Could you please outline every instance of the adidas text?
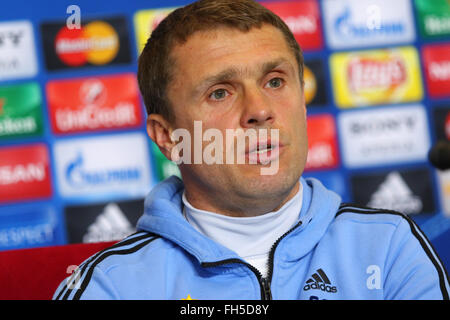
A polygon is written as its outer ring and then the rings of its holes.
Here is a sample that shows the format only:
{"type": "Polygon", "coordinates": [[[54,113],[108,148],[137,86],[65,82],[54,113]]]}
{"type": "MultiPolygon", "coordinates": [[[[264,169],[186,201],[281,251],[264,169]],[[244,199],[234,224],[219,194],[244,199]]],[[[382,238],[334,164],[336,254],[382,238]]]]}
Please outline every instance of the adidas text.
{"type": "Polygon", "coordinates": [[[307,291],[311,289],[319,289],[326,292],[332,293],[336,293],[337,291],[337,290],[336,286],[327,285],[324,283],[319,284],[316,282],[317,283],[308,284],[303,287],[304,291],[307,291]]]}

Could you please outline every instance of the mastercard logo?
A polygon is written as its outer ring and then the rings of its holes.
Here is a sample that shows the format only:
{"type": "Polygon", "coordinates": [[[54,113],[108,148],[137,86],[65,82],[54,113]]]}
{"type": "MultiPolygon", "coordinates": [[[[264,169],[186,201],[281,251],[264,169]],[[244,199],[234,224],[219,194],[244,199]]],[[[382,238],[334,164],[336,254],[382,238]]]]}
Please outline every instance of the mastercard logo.
{"type": "Polygon", "coordinates": [[[305,65],[304,68],[304,86],[305,102],[307,105],[313,100],[316,95],[317,91],[317,82],[313,72],[305,65]]]}
{"type": "Polygon", "coordinates": [[[445,134],[447,139],[450,140],[450,112],[448,113],[447,114],[445,120],[445,134]]]}
{"type": "Polygon", "coordinates": [[[78,29],[68,29],[65,25],[57,34],[55,40],[55,50],[57,55],[63,63],[70,66],[77,67],[82,66],[88,63],[95,65],[102,65],[110,63],[117,55],[120,45],[119,36],[113,27],[109,24],[103,21],[93,21],[78,29]]]}

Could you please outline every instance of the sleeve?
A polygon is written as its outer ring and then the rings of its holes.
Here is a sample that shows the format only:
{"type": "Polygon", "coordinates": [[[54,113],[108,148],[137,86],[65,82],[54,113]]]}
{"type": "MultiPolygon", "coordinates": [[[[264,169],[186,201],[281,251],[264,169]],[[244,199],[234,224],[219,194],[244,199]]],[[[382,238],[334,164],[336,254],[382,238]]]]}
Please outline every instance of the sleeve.
{"type": "Polygon", "coordinates": [[[391,245],[386,262],[386,268],[387,272],[384,285],[384,293],[385,299],[406,300],[449,300],[449,280],[448,275],[440,259],[429,241],[413,220],[407,217],[403,217],[398,225],[395,233],[392,238],[391,245]]]}
{"type": "Polygon", "coordinates": [[[53,296],[53,300],[113,300],[120,299],[111,281],[99,267],[95,267],[84,273],[78,270],[69,277],[62,281],[53,296]]]}

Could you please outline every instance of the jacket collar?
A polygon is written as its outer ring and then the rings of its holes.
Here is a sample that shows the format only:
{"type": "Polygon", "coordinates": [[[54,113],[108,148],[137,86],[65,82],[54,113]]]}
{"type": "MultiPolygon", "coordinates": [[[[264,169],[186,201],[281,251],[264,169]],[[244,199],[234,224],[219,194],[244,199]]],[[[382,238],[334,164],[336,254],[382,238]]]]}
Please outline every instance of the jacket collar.
{"type": "MultiPolygon", "coordinates": [[[[195,257],[201,263],[209,263],[232,259],[241,259],[236,253],[201,234],[190,225],[183,216],[182,212],[183,208],[182,195],[184,188],[183,182],[177,176],[172,176],[155,186],[145,200],[144,213],[137,223],[137,229],[155,233],[179,245],[195,257]]],[[[301,211],[299,216],[303,223],[294,230],[279,243],[276,254],[288,260],[294,260],[299,259],[313,249],[325,232],[334,217],[340,203],[340,199],[338,195],[326,189],[318,180],[301,178],[300,181],[303,185],[303,202],[301,211]]]]}

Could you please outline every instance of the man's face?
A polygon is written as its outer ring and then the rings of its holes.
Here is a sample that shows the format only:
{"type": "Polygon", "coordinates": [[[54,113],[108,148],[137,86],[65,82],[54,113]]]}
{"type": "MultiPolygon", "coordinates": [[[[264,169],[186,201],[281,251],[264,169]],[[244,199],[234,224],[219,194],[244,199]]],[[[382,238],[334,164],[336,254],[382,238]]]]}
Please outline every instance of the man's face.
{"type": "MultiPolygon", "coordinates": [[[[192,139],[192,152],[195,144],[202,141],[194,141],[194,121],[201,121],[203,132],[211,128],[218,129],[223,135],[223,164],[181,164],[180,167],[189,201],[198,208],[234,216],[249,216],[261,214],[275,210],[295,194],[298,189],[298,180],[303,171],[307,154],[306,115],[304,98],[299,75],[299,68],[292,52],[288,46],[280,30],[268,25],[263,25],[261,29],[254,28],[246,33],[229,28],[224,28],[194,33],[184,44],[175,46],[171,53],[175,63],[173,67],[174,78],[168,87],[168,95],[175,117],[174,128],[185,128],[190,132],[192,139]],[[224,163],[228,152],[238,153],[236,146],[231,150],[225,146],[227,129],[241,129],[245,132],[249,130],[267,129],[268,138],[271,139],[271,129],[278,129],[279,143],[278,156],[269,164],[249,163],[250,145],[246,145],[246,164],[224,163]],[[261,167],[275,167],[273,161],[277,161],[276,173],[267,175],[261,174],[261,167]]],[[[203,141],[203,149],[212,142],[203,141]]]]}

